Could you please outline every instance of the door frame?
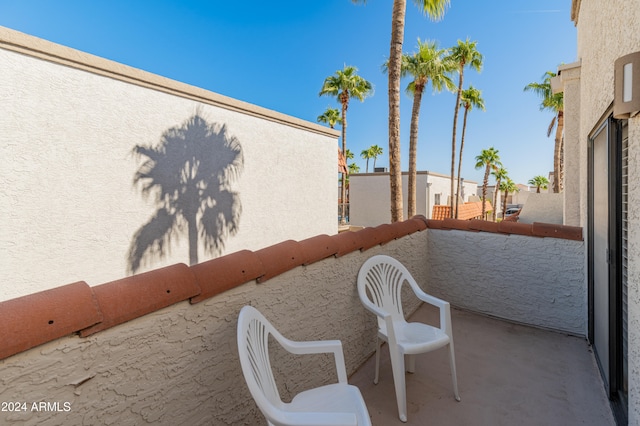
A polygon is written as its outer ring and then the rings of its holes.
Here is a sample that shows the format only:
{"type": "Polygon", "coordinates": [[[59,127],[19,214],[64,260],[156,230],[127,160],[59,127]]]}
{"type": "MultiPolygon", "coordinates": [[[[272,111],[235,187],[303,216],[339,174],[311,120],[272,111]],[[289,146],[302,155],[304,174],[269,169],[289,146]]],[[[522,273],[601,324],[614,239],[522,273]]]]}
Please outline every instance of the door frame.
{"type": "Polygon", "coordinates": [[[608,350],[609,366],[602,366],[595,350],[597,362],[600,369],[607,368],[609,380],[607,383],[605,374],[601,373],[607,395],[611,401],[614,414],[619,424],[627,424],[627,408],[619,393],[622,383],[622,340],[623,336],[622,317],[622,133],[622,121],[613,119],[611,108],[609,108],[589,134],[588,145],[588,236],[587,256],[588,282],[588,340],[592,346],[594,342],[594,320],[595,316],[594,305],[594,243],[592,238],[594,230],[594,138],[603,131],[607,131],[608,157],[608,209],[609,221],[607,229],[608,233],[608,311],[608,329],[609,335],[608,350]]]}

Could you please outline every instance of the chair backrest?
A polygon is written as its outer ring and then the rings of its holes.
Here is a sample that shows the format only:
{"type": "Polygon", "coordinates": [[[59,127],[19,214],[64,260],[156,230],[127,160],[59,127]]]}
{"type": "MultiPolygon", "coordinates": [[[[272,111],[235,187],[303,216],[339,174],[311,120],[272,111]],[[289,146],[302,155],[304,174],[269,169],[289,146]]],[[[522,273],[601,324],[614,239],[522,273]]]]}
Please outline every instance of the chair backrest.
{"type": "Polygon", "coordinates": [[[258,310],[250,306],[244,306],[241,310],[238,318],[237,339],[240,363],[247,385],[257,405],[265,415],[272,412],[273,408],[281,408],[283,404],[280,397],[271,367],[268,350],[269,334],[280,335],[275,329],[258,310]]]}
{"type": "MultiPolygon", "coordinates": [[[[390,256],[382,255],[377,255],[368,259],[362,266],[359,272],[357,282],[358,290],[360,297],[363,301],[368,300],[374,305],[391,315],[393,321],[404,320],[404,316],[402,304],[402,288],[405,282],[409,283],[412,287],[417,284],[406,268],[398,261],[390,256]]],[[[379,326],[383,326],[383,319],[378,318],[379,326]]]]}

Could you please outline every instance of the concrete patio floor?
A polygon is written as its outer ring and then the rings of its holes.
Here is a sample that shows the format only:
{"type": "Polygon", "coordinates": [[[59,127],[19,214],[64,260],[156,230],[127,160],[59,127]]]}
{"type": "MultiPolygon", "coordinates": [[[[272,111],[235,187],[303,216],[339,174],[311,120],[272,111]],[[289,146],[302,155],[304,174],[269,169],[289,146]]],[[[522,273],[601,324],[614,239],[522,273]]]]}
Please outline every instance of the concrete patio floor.
{"type": "MultiPolygon", "coordinates": [[[[536,425],[586,425],[603,426],[615,424],[591,348],[585,339],[512,323],[457,309],[452,309],[452,317],[458,379],[461,402],[454,401],[447,352],[443,349],[416,356],[416,374],[406,374],[408,420],[407,425],[536,425]]],[[[383,345],[382,350],[379,385],[373,385],[375,360],[373,356],[348,380],[359,387],[367,404],[374,426],[402,424],[397,415],[397,407],[387,346],[383,345]]],[[[437,311],[423,304],[410,320],[438,324],[437,311]]]]}

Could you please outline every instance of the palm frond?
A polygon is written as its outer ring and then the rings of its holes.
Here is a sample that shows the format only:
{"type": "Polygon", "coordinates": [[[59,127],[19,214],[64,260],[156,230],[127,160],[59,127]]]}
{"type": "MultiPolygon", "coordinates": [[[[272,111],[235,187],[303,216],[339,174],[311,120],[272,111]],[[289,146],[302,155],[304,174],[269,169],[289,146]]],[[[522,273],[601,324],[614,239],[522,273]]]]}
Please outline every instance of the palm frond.
{"type": "Polygon", "coordinates": [[[156,212],[154,216],[135,233],[127,257],[128,272],[132,274],[136,273],[140,268],[142,261],[145,257],[155,257],[162,259],[168,252],[173,238],[178,227],[177,225],[178,217],[162,207],[156,212]]]}
{"type": "Polygon", "coordinates": [[[450,0],[414,0],[414,2],[422,11],[425,14],[435,21],[438,21],[442,19],[445,13],[446,9],[450,5],[450,0]]]}
{"type": "Polygon", "coordinates": [[[226,240],[229,235],[235,235],[239,228],[240,217],[242,212],[239,194],[226,190],[222,190],[216,192],[205,206],[200,219],[200,235],[206,251],[212,254],[218,254],[224,249],[226,240]]]}

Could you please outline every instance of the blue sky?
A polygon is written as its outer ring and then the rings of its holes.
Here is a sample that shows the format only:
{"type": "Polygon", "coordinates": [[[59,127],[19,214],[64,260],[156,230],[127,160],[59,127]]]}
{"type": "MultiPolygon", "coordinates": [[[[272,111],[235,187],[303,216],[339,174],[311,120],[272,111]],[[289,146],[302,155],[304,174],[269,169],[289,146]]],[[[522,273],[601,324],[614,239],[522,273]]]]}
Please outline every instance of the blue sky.
{"type": "MultiPolygon", "coordinates": [[[[356,155],[374,143],[384,148],[384,154],[376,160],[378,166],[388,166],[387,81],[380,68],[389,53],[392,0],[372,0],[357,5],[348,0],[296,1],[148,0],[38,0],[0,0],[0,25],[99,56],[313,122],[328,107],[339,107],[335,99],[317,96],[324,80],[346,64],[356,66],[361,76],[373,83],[376,94],[362,102],[352,101],[348,113],[347,145],[356,155]]],[[[471,111],[468,121],[463,164],[463,177],[481,183],[483,173],[474,169],[474,158],[484,148],[495,147],[514,182],[524,183],[537,174],[547,175],[552,169],[553,137],[546,138],[546,129],[553,116],[548,112],[539,112],[539,98],[522,89],[527,83],[540,80],[545,71],[576,60],[576,30],[570,19],[570,1],[546,0],[453,0],[442,21],[434,22],[423,16],[412,1],[408,1],[404,46],[404,52],[413,52],[418,38],[438,41],[441,47],[451,47],[460,39],[476,40],[485,60],[482,73],[465,71],[465,87],[471,84],[482,91],[487,112],[471,111]]],[[[422,101],[417,169],[447,174],[450,170],[451,140],[455,94],[446,92],[434,95],[429,87],[422,101]]],[[[407,170],[409,128],[412,99],[403,93],[401,101],[402,169],[407,170]]],[[[355,161],[364,172],[366,162],[358,157],[355,161]]],[[[403,91],[409,80],[402,82],[403,91]]]]}

